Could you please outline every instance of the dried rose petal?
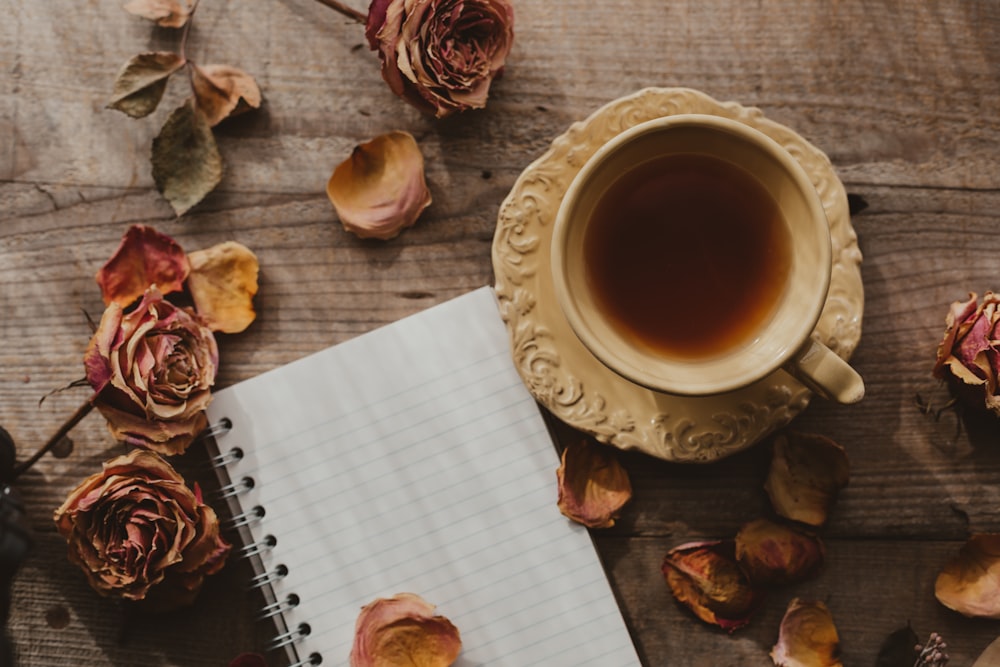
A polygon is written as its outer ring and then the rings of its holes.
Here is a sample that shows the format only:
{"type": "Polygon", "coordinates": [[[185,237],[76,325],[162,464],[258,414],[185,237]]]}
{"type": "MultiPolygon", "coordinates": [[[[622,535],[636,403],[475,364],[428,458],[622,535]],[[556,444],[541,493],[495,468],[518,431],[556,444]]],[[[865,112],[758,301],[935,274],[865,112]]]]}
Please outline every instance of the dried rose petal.
{"type": "Polygon", "coordinates": [[[256,317],[252,300],[258,289],[259,264],[256,255],[242,244],[230,240],[204,250],[192,252],[188,257],[191,267],[191,272],[188,278],[188,287],[200,319],[212,330],[227,333],[237,333],[246,329],[256,317]]]}
{"type": "Polygon", "coordinates": [[[1000,342],[998,338],[997,326],[1000,321],[1000,295],[987,291],[979,304],[976,293],[970,293],[968,301],[957,301],[952,304],[946,318],[946,332],[938,347],[934,375],[939,378],[948,379],[956,395],[971,406],[987,409],[1000,416],[1000,393],[998,389],[998,376],[1000,372],[1000,342]]]}
{"type": "Polygon", "coordinates": [[[627,472],[621,465],[610,448],[585,439],[569,444],[563,452],[561,464],[557,471],[558,489],[558,507],[565,516],[590,528],[605,528],[613,526],[622,508],[632,496],[632,489],[627,472]]]}
{"type": "Polygon", "coordinates": [[[180,28],[188,21],[193,11],[194,4],[193,0],[131,0],[124,5],[125,10],[135,15],[154,21],[162,27],[180,28]]]}
{"type": "Polygon", "coordinates": [[[125,308],[143,294],[154,284],[162,295],[181,290],[190,270],[189,260],[180,245],[170,237],[144,225],[138,224],[128,228],[114,254],[98,272],[95,278],[101,290],[105,305],[116,303],[125,308]]]}
{"type": "Polygon", "coordinates": [[[350,667],[389,667],[395,665],[412,665],[416,667],[448,667],[457,659],[462,647],[459,631],[447,618],[434,614],[435,606],[430,604],[417,595],[410,593],[401,593],[391,598],[381,598],[363,607],[356,622],[355,637],[350,656],[350,667]]]}
{"type": "Polygon", "coordinates": [[[210,126],[215,126],[224,119],[259,107],[261,103],[261,93],[253,77],[240,69],[226,65],[211,65],[199,66],[192,67],[192,84],[198,106],[204,113],[210,126]]]}
{"type": "Polygon", "coordinates": [[[349,158],[336,167],[327,185],[327,194],[345,228],[362,238],[390,239],[398,235],[402,229],[414,224],[423,210],[431,204],[431,195],[426,186],[424,174],[424,159],[414,138],[408,132],[394,131],[375,138],[356,147],[349,158]]]}
{"type": "Polygon", "coordinates": [[[822,565],[824,557],[824,547],[818,537],[785,525],[765,519],[758,519],[742,526],[735,539],[735,556],[753,584],[785,585],[804,581],[817,575],[822,565]]]}
{"type": "Polygon", "coordinates": [[[935,595],[941,604],[966,616],[1000,619],[1000,534],[977,534],[970,537],[953,559],[949,561],[938,575],[935,585],[935,595]]]}
{"type": "Polygon", "coordinates": [[[775,511],[782,517],[814,526],[821,526],[826,522],[828,514],[840,490],[848,484],[849,470],[846,453],[840,445],[824,436],[787,431],[774,437],[772,460],[765,487],[775,511]]]}
{"type": "Polygon", "coordinates": [[[688,607],[703,621],[717,625],[731,632],[746,625],[762,596],[752,586],[744,573],[735,560],[732,542],[688,542],[673,549],[666,555],[662,567],[662,573],[675,598],[688,607]]]}
{"type": "Polygon", "coordinates": [[[824,603],[817,601],[804,601],[797,598],[791,600],[781,623],[778,640],[770,654],[776,667],[844,667],[840,659],[839,637],[831,615],[824,603]]]}

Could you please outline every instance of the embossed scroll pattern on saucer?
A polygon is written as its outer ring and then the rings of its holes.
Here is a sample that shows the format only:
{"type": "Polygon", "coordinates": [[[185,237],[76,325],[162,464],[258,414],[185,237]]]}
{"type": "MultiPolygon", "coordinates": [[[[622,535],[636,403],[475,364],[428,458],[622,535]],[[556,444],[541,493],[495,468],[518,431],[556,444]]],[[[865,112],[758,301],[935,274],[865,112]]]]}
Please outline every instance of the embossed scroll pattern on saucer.
{"type": "Polygon", "coordinates": [[[759,109],[717,101],[699,91],[682,88],[648,88],[605,105],[583,121],[574,124],[552,143],[548,151],[524,170],[500,208],[492,252],[497,298],[510,335],[514,362],[531,394],[557,417],[603,442],[625,449],[636,449],[672,461],[707,462],[741,451],[790,421],[806,407],[812,394],[784,371],[779,371],[749,387],[718,397],[683,397],[658,393],[628,382],[604,367],[576,338],[556,303],[549,266],[552,225],[561,199],[576,173],[597,149],[616,134],[643,121],[678,113],[707,113],[738,120],[763,131],[786,148],[804,167],[819,193],[830,224],[833,247],[833,268],[829,295],[814,335],[847,360],[860,340],[863,299],[860,265],[862,258],[850,219],[846,193],[827,156],[790,129],[765,118],[759,109]]]}

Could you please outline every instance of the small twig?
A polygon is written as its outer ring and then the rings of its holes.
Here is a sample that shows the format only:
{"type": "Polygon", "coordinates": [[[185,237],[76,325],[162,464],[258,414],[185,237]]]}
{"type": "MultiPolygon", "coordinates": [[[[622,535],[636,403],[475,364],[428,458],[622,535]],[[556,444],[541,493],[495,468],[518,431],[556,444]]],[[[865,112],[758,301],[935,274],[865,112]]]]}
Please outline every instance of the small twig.
{"type": "Polygon", "coordinates": [[[14,467],[12,479],[15,479],[28,469],[66,436],[72,428],[91,412],[93,405],[92,401],[88,399],[77,409],[46,443],[27,460],[14,467]]]}
{"type": "Polygon", "coordinates": [[[337,0],[317,0],[317,2],[335,10],[347,17],[351,18],[360,23],[365,24],[367,23],[367,14],[361,12],[343,4],[337,0]]]}

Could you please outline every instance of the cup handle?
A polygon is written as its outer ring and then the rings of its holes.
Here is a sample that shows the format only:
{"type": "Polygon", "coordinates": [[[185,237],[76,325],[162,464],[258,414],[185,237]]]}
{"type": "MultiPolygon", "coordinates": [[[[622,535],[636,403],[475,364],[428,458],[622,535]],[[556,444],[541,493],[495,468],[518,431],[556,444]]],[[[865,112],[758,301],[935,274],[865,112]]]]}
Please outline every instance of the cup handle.
{"type": "Polygon", "coordinates": [[[811,338],[794,356],[786,368],[793,376],[811,390],[825,398],[844,404],[856,403],[863,398],[865,391],[863,379],[850,365],[822,343],[811,338]]]}

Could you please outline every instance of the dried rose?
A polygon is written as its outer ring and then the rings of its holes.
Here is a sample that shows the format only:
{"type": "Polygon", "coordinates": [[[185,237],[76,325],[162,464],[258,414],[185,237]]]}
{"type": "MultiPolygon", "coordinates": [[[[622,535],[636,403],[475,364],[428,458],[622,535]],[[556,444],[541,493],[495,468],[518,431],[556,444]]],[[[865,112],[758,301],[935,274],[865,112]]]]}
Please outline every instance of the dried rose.
{"type": "Polygon", "coordinates": [[[1000,371],[1000,334],[996,326],[1000,320],[1000,296],[987,290],[980,304],[975,293],[970,293],[967,301],[953,303],[947,315],[945,336],[938,347],[934,375],[939,378],[950,380],[952,387],[960,398],[977,407],[983,406],[1000,417],[1000,392],[998,388],[998,375],[1000,371]]]}
{"type": "Polygon", "coordinates": [[[143,600],[150,609],[165,610],[190,604],[198,594],[205,576],[219,572],[231,547],[220,537],[218,520],[213,510],[185,485],[183,478],[161,457],[151,452],[136,449],[104,464],[102,471],[87,478],[69,494],[62,506],[55,511],[54,518],[59,533],[67,539],[69,559],[81,567],[93,588],[101,595],[135,601],[143,600]]]}
{"type": "Polygon", "coordinates": [[[955,557],[946,564],[936,579],[935,594],[941,604],[966,616],[1000,619],[1000,534],[977,534],[970,537],[955,557]]]}
{"type": "Polygon", "coordinates": [[[371,49],[379,51],[383,77],[393,92],[420,110],[440,118],[456,112],[485,106],[492,80],[501,72],[513,42],[514,10],[507,0],[373,0],[369,7],[365,33],[371,49]]]}
{"type": "Polygon", "coordinates": [[[417,595],[410,593],[401,593],[391,598],[381,598],[363,607],[356,622],[354,641],[350,655],[350,667],[392,667],[398,665],[411,665],[415,667],[448,667],[457,659],[462,647],[459,631],[447,618],[434,614],[435,607],[417,595]]]}
{"type": "Polygon", "coordinates": [[[563,451],[561,464],[557,471],[558,491],[558,507],[565,516],[590,528],[605,528],[613,526],[622,508],[632,496],[632,490],[628,474],[609,448],[585,439],[570,443],[563,451]]]}
{"type": "Polygon", "coordinates": [[[772,660],[777,667],[844,667],[840,659],[839,637],[831,615],[824,603],[816,601],[805,601],[795,598],[790,601],[780,626],[778,641],[770,653],[772,660]]]}
{"type": "Polygon", "coordinates": [[[826,522],[828,514],[840,490],[847,485],[849,474],[848,460],[844,449],[838,444],[824,436],[787,431],[774,437],[772,459],[765,487],[774,509],[782,517],[814,526],[821,526],[826,522]]]}
{"type": "Polygon", "coordinates": [[[717,625],[731,632],[746,625],[761,599],[760,593],[754,589],[744,573],[735,560],[732,542],[695,542],[681,545],[671,550],[666,556],[662,565],[662,572],[668,585],[676,599],[687,606],[699,618],[708,623],[717,625]]]}
{"type": "Polygon", "coordinates": [[[231,241],[215,245],[207,249],[193,252],[188,257],[192,268],[187,283],[196,310],[203,323],[214,332],[237,333],[246,329],[256,317],[252,300],[258,289],[259,264],[256,255],[242,244],[231,241]]]}
{"type": "Polygon", "coordinates": [[[207,422],[204,410],[209,403],[218,365],[218,350],[213,334],[191,313],[164,300],[155,287],[148,290],[136,308],[126,314],[118,303],[111,303],[105,311],[98,328],[88,346],[84,357],[87,379],[95,391],[94,404],[107,419],[111,432],[117,439],[168,455],[182,453],[207,422]]]}
{"type": "Polygon", "coordinates": [[[95,279],[101,290],[105,305],[114,302],[125,308],[145,293],[148,288],[155,285],[162,295],[181,290],[190,270],[188,257],[178,243],[168,236],[148,226],[137,224],[129,227],[113,255],[98,272],[95,279]]]}
{"type": "Polygon", "coordinates": [[[754,584],[785,585],[804,581],[817,575],[822,565],[824,557],[824,547],[817,536],[765,519],[758,519],[742,526],[735,539],[735,557],[754,584]]]}
{"type": "Polygon", "coordinates": [[[401,230],[414,224],[423,210],[431,204],[431,196],[425,182],[424,159],[416,142],[411,134],[401,131],[393,131],[356,146],[350,157],[336,167],[328,182],[327,194],[345,228],[362,238],[390,239],[398,235],[401,230]]]}

